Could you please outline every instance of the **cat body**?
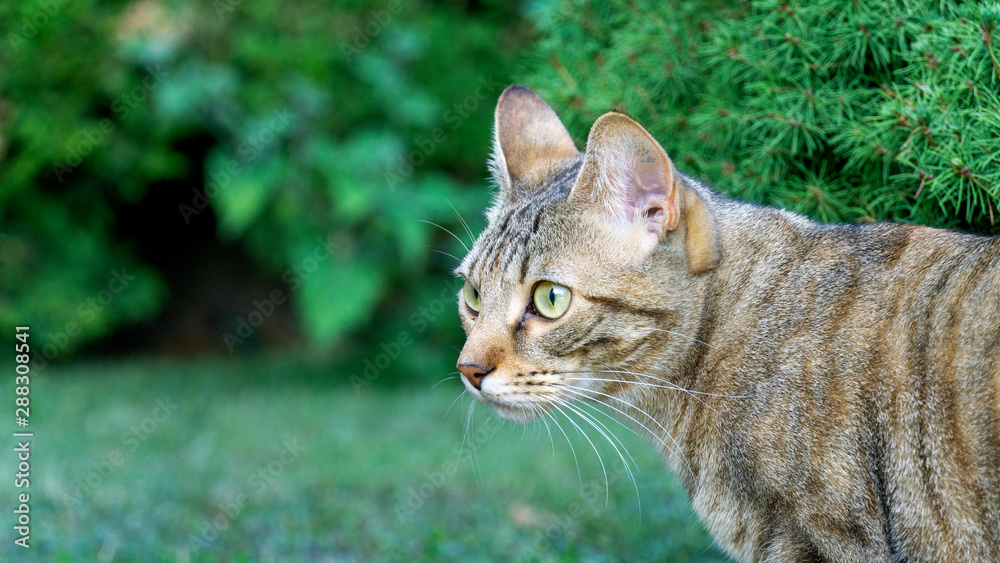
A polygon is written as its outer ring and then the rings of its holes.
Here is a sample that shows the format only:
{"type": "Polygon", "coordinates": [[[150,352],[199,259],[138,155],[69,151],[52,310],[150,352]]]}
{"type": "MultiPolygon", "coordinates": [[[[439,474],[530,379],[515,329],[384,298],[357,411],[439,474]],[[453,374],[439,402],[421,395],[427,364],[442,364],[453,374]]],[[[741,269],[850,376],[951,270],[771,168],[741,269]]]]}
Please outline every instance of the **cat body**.
{"type": "Polygon", "coordinates": [[[468,337],[458,362],[467,390],[508,419],[526,421],[540,415],[572,412],[575,400],[602,401],[650,440],[685,486],[697,513],[728,554],[742,561],[1000,561],[1000,240],[908,225],[882,223],[860,226],[821,225],[791,213],[727,200],[676,171],[658,143],[630,117],[611,112],[597,119],[581,154],[551,109],[530,90],[512,85],[498,101],[493,172],[499,191],[485,230],[457,270],[467,281],[458,307],[468,337]]]}
{"type": "Polygon", "coordinates": [[[706,280],[698,325],[684,332],[710,345],[693,344],[681,367],[667,378],[696,395],[662,389],[634,395],[635,405],[657,418],[679,442],[680,459],[663,451],[690,494],[696,510],[718,540],[740,560],[921,561],[1000,561],[1000,240],[901,225],[821,226],[789,214],[731,203],[709,196],[725,258],[706,280]]]}

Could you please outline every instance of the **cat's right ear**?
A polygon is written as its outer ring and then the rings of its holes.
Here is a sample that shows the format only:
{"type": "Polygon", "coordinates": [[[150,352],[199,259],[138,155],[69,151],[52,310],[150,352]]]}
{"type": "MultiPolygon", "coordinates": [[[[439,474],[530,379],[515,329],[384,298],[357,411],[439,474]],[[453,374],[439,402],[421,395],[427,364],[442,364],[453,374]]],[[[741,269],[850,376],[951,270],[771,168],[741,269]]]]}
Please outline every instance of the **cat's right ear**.
{"type": "Polygon", "coordinates": [[[498,203],[502,206],[519,200],[552,174],[553,169],[566,160],[580,155],[568,132],[550,106],[530,89],[515,84],[509,87],[501,94],[496,107],[495,118],[493,154],[490,163],[491,172],[500,191],[498,203]]]}
{"type": "Polygon", "coordinates": [[[678,231],[682,233],[690,271],[695,275],[713,269],[720,258],[713,217],[702,197],[683,182],[663,148],[640,124],[624,114],[612,111],[601,116],[592,126],[581,170],[570,197],[583,202],[602,216],[602,223],[623,234],[636,243],[638,251],[635,255],[645,257],[671,232],[678,231]]]}

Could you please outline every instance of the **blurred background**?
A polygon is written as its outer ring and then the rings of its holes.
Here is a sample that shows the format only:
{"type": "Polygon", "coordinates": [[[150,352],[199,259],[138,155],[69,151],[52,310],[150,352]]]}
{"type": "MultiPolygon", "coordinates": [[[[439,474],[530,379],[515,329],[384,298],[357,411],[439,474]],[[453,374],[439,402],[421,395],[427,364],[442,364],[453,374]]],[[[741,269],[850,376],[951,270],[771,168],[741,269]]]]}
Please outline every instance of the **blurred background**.
{"type": "Polygon", "coordinates": [[[490,192],[486,169],[496,97],[515,80],[535,90],[559,113],[582,149],[592,120],[611,108],[628,112],[649,128],[682,170],[739,199],[788,208],[827,222],[907,221],[995,235],[1000,211],[1000,60],[998,3],[786,1],[458,1],[312,2],[145,0],[114,2],[41,0],[0,3],[0,330],[11,347],[4,360],[13,383],[15,327],[30,326],[31,413],[26,428],[15,425],[15,385],[2,393],[9,431],[32,431],[31,550],[16,547],[13,437],[1,450],[0,552],[21,560],[256,561],[526,559],[531,560],[720,559],[687,505],[684,493],[646,446],[606,415],[594,411],[603,429],[580,420],[516,427],[499,424],[465,397],[453,366],[463,339],[455,310],[456,281],[450,272],[480,229],[490,192]]]}

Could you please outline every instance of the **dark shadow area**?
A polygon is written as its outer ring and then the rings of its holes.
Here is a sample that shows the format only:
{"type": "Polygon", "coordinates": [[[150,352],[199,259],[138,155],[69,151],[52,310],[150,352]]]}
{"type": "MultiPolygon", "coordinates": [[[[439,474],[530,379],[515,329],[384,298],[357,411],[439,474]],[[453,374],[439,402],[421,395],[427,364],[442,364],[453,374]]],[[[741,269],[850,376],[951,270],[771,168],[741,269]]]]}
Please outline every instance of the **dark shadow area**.
{"type": "MultiPolygon", "coordinates": [[[[215,141],[208,134],[182,140],[175,146],[192,164],[186,178],[152,184],[141,201],[135,205],[119,204],[115,210],[116,220],[114,234],[117,240],[129,240],[138,259],[157,270],[165,282],[169,295],[158,315],[146,322],[119,328],[108,337],[84,349],[86,356],[164,355],[188,357],[230,353],[222,339],[225,332],[235,333],[239,319],[253,310],[253,303],[274,289],[282,287],[281,280],[264,272],[237,242],[228,243],[221,241],[217,234],[218,221],[211,205],[187,215],[181,212],[181,205],[192,206],[196,191],[204,193],[203,171],[206,153],[215,141]]],[[[284,303],[240,346],[244,352],[290,344],[300,337],[291,303],[284,303]]]]}

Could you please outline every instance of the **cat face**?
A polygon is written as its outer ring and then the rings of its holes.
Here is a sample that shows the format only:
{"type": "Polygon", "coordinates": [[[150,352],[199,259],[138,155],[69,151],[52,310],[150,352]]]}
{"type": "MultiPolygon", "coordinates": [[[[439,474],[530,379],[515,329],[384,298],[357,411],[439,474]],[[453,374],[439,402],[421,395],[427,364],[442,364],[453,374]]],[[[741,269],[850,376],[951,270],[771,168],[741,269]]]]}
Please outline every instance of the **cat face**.
{"type": "Polygon", "coordinates": [[[698,301],[691,296],[691,279],[712,268],[718,254],[711,236],[711,222],[700,199],[683,188],[666,154],[641,126],[622,114],[610,113],[600,118],[589,135],[586,154],[580,153],[550,107],[530,90],[514,85],[503,92],[497,106],[494,154],[491,166],[499,194],[488,214],[488,225],[456,272],[467,281],[459,294],[459,312],[468,338],[457,363],[467,390],[507,419],[526,421],[553,409],[573,409],[572,402],[578,399],[627,396],[638,385],[655,385],[644,372],[663,373],[663,364],[692,344],[673,329],[688,329],[698,301]]]}

